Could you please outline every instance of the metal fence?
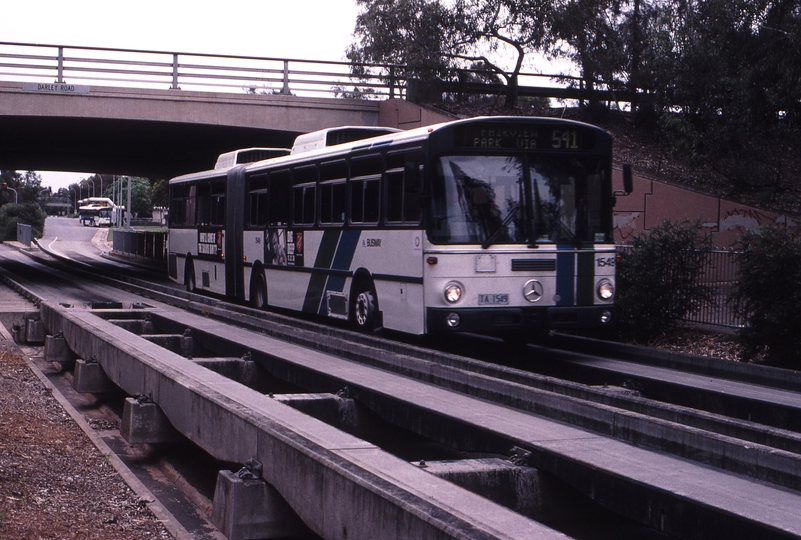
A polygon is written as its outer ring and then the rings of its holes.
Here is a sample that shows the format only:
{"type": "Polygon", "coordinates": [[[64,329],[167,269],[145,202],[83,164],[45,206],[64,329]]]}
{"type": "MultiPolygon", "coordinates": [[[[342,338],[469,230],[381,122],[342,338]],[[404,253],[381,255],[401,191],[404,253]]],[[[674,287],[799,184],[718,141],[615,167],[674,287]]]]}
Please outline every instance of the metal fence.
{"type": "Polygon", "coordinates": [[[737,285],[737,252],[731,251],[712,251],[706,255],[701,282],[712,288],[712,300],[704,304],[696,311],[687,315],[684,319],[689,322],[731,328],[740,328],[743,324],[742,319],[736,315],[728,300],[731,295],[735,290],[737,285]]]}
{"type": "Polygon", "coordinates": [[[139,231],[141,230],[115,228],[113,234],[113,247],[114,251],[127,254],[134,257],[138,257],[159,263],[166,262],[167,236],[167,232],[162,230],[156,231],[139,231]]]}
{"type": "MultiPolygon", "coordinates": [[[[739,253],[731,250],[715,250],[707,253],[704,258],[702,272],[699,279],[700,283],[709,286],[712,291],[711,299],[703,304],[695,311],[687,314],[684,319],[687,322],[719,327],[736,329],[743,326],[742,318],[737,316],[728,300],[737,287],[737,257],[739,253]]],[[[617,245],[618,252],[630,251],[634,247],[627,245],[617,245]]]]}
{"type": "MultiPolygon", "coordinates": [[[[402,66],[375,64],[353,64],[345,62],[157,51],[0,42],[0,78],[9,81],[37,82],[54,86],[53,91],[59,91],[62,85],[80,89],[81,85],[97,85],[180,90],[192,90],[270,94],[372,98],[404,97],[409,83],[401,74],[405,71],[402,66]],[[354,76],[351,70],[355,66],[365,75],[354,76]]],[[[565,90],[563,81],[574,79],[566,76],[531,73],[521,73],[520,86],[543,90],[551,88],[557,93],[565,90]]],[[[486,88],[484,94],[499,90],[486,88]]],[[[460,70],[463,75],[471,70],[460,70]]]]}

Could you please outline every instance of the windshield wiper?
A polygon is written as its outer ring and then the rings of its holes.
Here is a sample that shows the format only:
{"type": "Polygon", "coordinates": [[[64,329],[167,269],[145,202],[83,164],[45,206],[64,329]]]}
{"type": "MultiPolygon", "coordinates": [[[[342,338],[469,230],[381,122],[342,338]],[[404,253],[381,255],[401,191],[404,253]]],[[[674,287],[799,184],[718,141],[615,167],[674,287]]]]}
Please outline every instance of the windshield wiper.
{"type": "Polygon", "coordinates": [[[567,236],[569,241],[574,247],[579,248],[581,247],[581,243],[578,238],[572,230],[559,219],[555,220],[557,221],[562,232],[566,236],[567,236]]]}
{"type": "Polygon", "coordinates": [[[518,204],[517,206],[513,207],[509,213],[506,217],[501,223],[499,227],[487,238],[482,245],[482,249],[486,249],[492,245],[493,243],[501,233],[517,215],[520,211],[521,205],[518,204]]]}

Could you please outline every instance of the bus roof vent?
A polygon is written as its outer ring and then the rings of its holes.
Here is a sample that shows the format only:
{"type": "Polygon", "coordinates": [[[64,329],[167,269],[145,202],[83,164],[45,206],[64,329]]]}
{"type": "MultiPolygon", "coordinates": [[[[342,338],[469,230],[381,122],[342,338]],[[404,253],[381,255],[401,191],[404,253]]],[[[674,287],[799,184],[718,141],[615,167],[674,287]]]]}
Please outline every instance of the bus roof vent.
{"type": "Polygon", "coordinates": [[[215,170],[222,169],[228,169],[238,164],[249,163],[286,155],[290,153],[290,149],[278,148],[250,148],[246,149],[240,149],[225,153],[220,155],[215,165],[215,170]]]}
{"type": "Polygon", "coordinates": [[[295,140],[291,153],[294,154],[301,153],[336,145],[399,132],[401,130],[385,127],[363,127],[347,126],[345,127],[329,128],[305,134],[299,135],[295,140]]]}

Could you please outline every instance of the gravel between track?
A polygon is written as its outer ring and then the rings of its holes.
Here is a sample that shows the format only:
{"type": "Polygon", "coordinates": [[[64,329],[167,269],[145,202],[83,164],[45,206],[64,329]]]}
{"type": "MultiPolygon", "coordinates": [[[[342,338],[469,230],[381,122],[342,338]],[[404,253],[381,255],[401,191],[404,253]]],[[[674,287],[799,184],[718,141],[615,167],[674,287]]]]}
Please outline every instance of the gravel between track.
{"type": "Polygon", "coordinates": [[[98,539],[107,540],[172,538],[170,534],[142,500],[129,488],[109,462],[61,406],[28,365],[24,357],[0,343],[0,539],[98,539]]]}

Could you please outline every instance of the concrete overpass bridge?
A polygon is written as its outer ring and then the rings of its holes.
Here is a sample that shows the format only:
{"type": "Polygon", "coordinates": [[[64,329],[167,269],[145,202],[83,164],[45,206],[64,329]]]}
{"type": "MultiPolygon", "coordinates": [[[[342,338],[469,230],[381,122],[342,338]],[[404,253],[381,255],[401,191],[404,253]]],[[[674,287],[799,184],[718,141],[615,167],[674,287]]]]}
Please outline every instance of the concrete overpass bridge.
{"type": "Polygon", "coordinates": [[[379,125],[379,102],[374,101],[271,95],[256,95],[101,87],[93,87],[81,93],[52,91],[53,84],[27,84],[0,82],[0,168],[26,170],[66,170],[162,177],[211,168],[218,154],[234,149],[254,146],[289,147],[297,134],[335,125],[379,125]]]}
{"type": "Polygon", "coordinates": [[[0,43],[0,169],[84,171],[166,178],[185,173],[212,168],[219,154],[233,149],[259,146],[288,147],[299,133],[340,125],[411,127],[443,120],[394,97],[398,91],[395,81],[380,78],[361,82],[357,94],[366,92],[378,99],[348,99],[340,96],[354,96],[346,63],[218,56],[0,43]]]}

